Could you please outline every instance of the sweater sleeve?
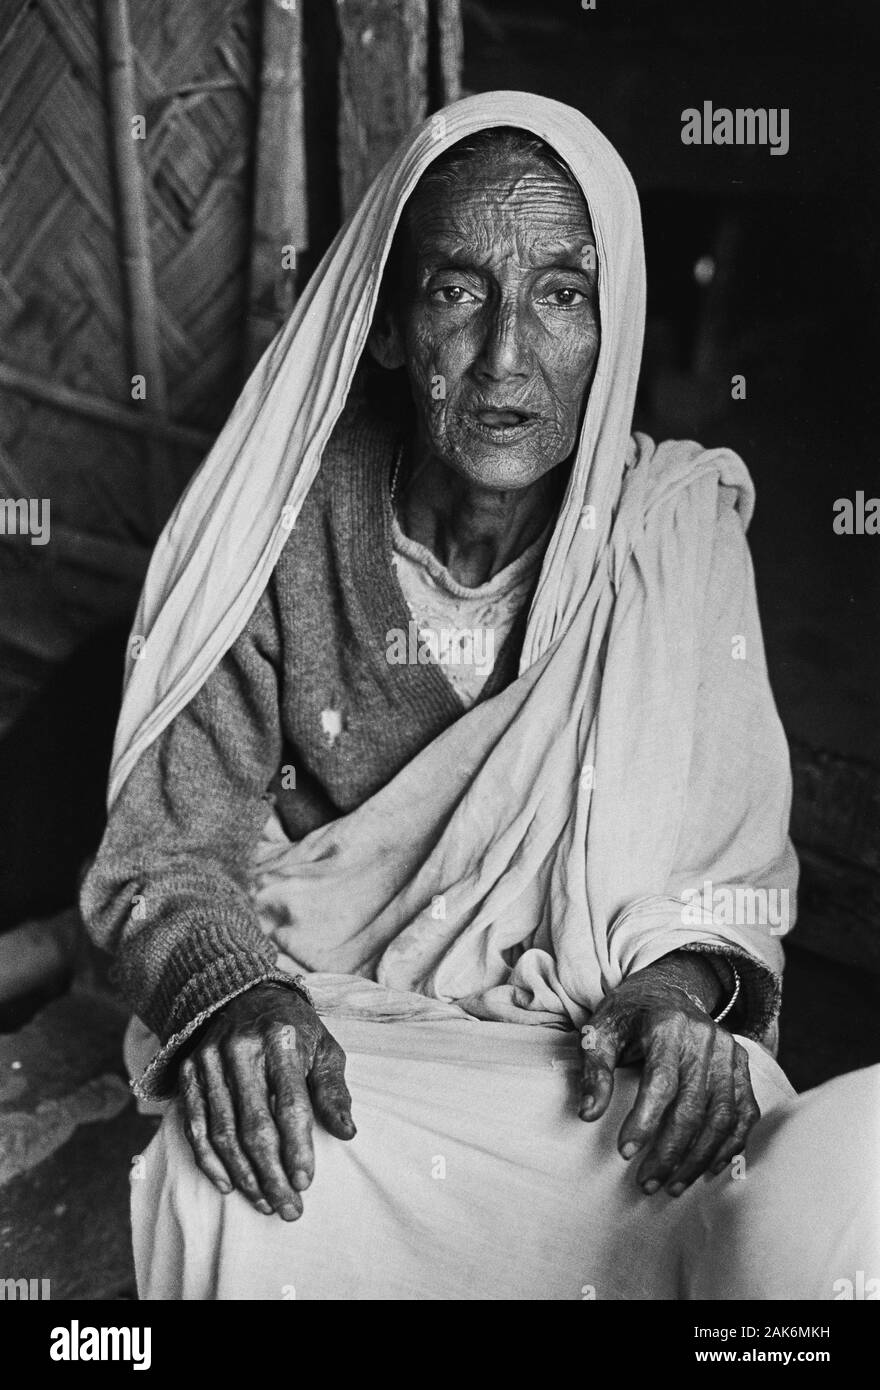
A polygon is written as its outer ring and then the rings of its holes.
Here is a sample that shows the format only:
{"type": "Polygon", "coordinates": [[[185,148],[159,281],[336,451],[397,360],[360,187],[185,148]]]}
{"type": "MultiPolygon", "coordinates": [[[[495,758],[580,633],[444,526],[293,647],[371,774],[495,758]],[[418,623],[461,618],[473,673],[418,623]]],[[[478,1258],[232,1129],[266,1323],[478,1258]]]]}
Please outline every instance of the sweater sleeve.
{"type": "Polygon", "coordinates": [[[282,748],[279,702],[280,635],[273,589],[271,583],[239,638],[195,696],[138,760],[113,807],[99,851],[83,883],[81,909],[91,939],[114,956],[113,979],[126,1001],[164,1044],[140,1092],[159,1096],[168,1090],[168,1065],[183,1042],[217,1007],[260,981],[291,982],[275,965],[276,947],[262,934],[246,888],[251,858],[271,804],[267,789],[280,764],[282,748]]]}

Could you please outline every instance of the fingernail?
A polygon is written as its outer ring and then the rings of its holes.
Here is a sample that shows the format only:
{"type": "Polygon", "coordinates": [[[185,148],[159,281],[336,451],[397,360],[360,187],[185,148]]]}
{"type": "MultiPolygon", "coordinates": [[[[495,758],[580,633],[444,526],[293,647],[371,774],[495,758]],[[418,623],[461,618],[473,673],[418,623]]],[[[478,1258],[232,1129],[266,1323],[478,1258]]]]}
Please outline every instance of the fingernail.
{"type": "Polygon", "coordinates": [[[297,1191],[301,1191],[308,1187],[310,1182],[310,1178],[307,1172],[303,1170],[295,1170],[293,1177],[293,1186],[297,1191]]]}
{"type": "Polygon", "coordinates": [[[300,1214],[300,1208],[291,1203],[287,1203],[279,1209],[280,1216],[286,1221],[291,1222],[297,1220],[300,1214]]]}
{"type": "Polygon", "coordinates": [[[643,1190],[647,1195],[651,1195],[658,1190],[660,1186],[660,1182],[655,1179],[648,1179],[643,1185],[643,1190]]]}
{"type": "Polygon", "coordinates": [[[270,1204],[266,1201],[261,1199],[255,1204],[257,1210],[266,1215],[271,1214],[272,1210],[270,1204]]]}
{"type": "Polygon", "coordinates": [[[685,1184],[681,1182],[676,1182],[667,1189],[670,1194],[674,1197],[679,1197],[685,1189],[685,1184]]]}
{"type": "Polygon", "coordinates": [[[219,1191],[224,1195],[228,1195],[232,1189],[230,1183],[218,1181],[216,1185],[219,1191]]]}
{"type": "Polygon", "coordinates": [[[639,1145],[634,1141],[629,1141],[623,1145],[620,1151],[624,1159],[629,1160],[638,1152],[639,1145]]]}

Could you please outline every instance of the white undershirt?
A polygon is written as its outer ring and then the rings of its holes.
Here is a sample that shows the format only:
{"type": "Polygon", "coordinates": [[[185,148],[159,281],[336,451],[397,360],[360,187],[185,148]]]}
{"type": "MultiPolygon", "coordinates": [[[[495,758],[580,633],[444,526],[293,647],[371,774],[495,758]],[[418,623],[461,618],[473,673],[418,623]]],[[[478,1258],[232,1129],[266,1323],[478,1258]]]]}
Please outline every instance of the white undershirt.
{"type": "Polygon", "coordinates": [[[460,584],[426,546],[407,537],[394,516],[392,539],[395,570],[420,638],[420,646],[440,665],[466,709],[477,700],[504,642],[533,585],[542,560],[550,527],[521,555],[487,582],[474,588],[460,584]]]}

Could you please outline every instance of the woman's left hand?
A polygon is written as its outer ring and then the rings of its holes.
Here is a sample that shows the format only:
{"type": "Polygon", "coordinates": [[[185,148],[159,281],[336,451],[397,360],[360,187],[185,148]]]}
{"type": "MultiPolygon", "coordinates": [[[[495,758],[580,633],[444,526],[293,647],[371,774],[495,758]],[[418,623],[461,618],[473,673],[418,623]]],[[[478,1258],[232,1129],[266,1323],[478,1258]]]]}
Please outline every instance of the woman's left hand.
{"type": "Polygon", "coordinates": [[[593,1123],[606,1112],[614,1088],[614,1071],[624,1057],[642,1056],[642,1071],[636,1100],[621,1128],[617,1147],[626,1160],[645,1149],[636,1178],[648,1195],[662,1187],[677,1197],[703,1172],[719,1173],[744,1146],[747,1135],[760,1114],[751,1086],[747,1053],[734,1037],[694,1003],[683,990],[666,980],[651,979],[649,969],[620,984],[603,1002],[583,1032],[584,1072],[580,1118],[593,1123]]]}

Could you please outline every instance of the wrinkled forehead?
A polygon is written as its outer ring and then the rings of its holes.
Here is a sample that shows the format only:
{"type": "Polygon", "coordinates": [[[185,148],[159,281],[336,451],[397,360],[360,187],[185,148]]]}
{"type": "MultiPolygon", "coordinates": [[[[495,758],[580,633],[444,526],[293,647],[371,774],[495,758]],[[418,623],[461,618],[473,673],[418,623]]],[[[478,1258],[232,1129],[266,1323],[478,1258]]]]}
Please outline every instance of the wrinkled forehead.
{"type": "Polygon", "coordinates": [[[549,145],[526,131],[512,128],[491,128],[457,144],[445,152],[425,171],[403,210],[398,232],[395,261],[399,266],[401,255],[419,260],[470,246],[507,244],[516,247],[526,258],[544,257],[555,249],[565,253],[595,243],[588,202],[578,182],[564,161],[549,145]]]}

